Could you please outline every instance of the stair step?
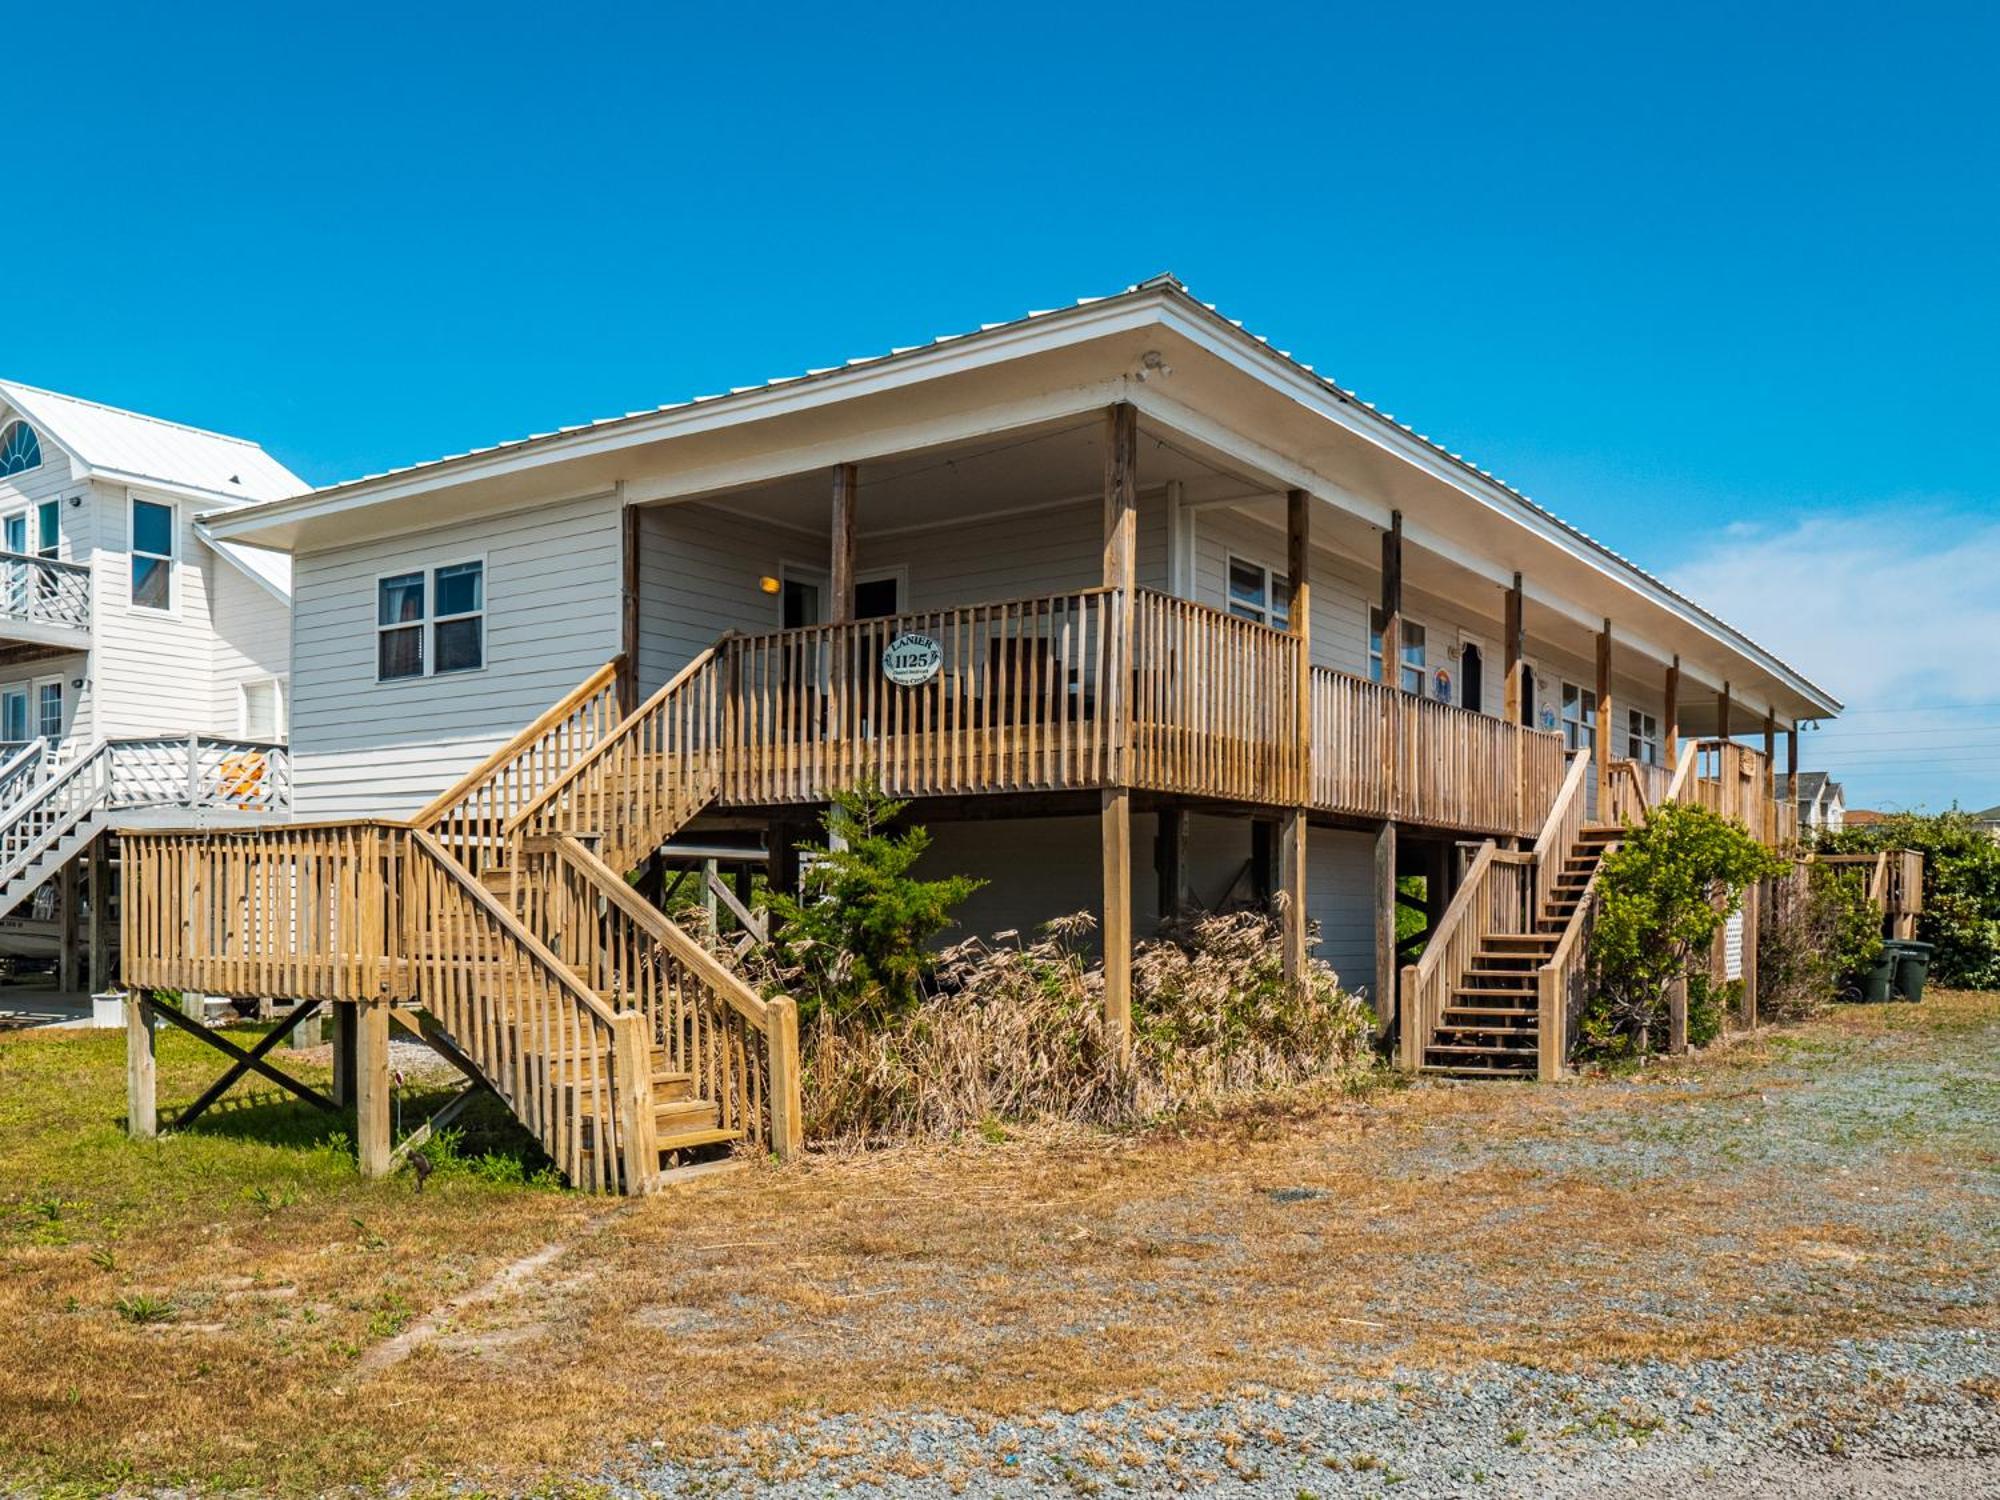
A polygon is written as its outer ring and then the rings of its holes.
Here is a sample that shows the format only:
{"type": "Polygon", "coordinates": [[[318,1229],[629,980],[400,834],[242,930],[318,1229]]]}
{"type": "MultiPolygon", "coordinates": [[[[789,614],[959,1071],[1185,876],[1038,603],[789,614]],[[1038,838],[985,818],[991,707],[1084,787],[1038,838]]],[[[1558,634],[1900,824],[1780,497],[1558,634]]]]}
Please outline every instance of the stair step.
{"type": "Polygon", "coordinates": [[[1447,1025],[1455,1024],[1447,1018],[1454,1016],[1493,1017],[1506,1017],[1532,1021],[1538,1018],[1538,1009],[1522,1007],[1501,1007],[1466,1005],[1450,1005],[1445,1008],[1444,1015],[1447,1019],[1440,1024],[1447,1025]]]}
{"type": "Polygon", "coordinates": [[[1447,1043],[1433,1042],[1427,1046],[1426,1053],[1441,1052],[1456,1054],[1469,1054],[1496,1057],[1531,1057],[1536,1055],[1537,1047],[1532,1043],[1526,1047],[1516,1046],[1501,1046],[1482,1043],[1447,1043]]]}
{"type": "Polygon", "coordinates": [[[671,1136],[661,1135],[657,1143],[662,1154],[721,1144],[732,1143],[741,1139],[744,1132],[735,1129],[710,1128],[681,1132],[671,1136]]]}
{"type": "Polygon", "coordinates": [[[1537,1070],[1525,1067],[1497,1067],[1467,1064],[1434,1064],[1426,1062],[1421,1071],[1428,1074],[1495,1079],[1533,1080],[1537,1070]]]}
{"type": "Polygon", "coordinates": [[[1536,1028],[1529,1025],[1511,1026],[1488,1023],[1470,1023],[1447,1020],[1440,1023],[1436,1038],[1428,1045],[1432,1050],[1449,1046],[1443,1039],[1448,1035],[1456,1040],[1472,1037],[1526,1038],[1531,1044],[1537,1041],[1538,1033],[1536,1028]]]}
{"type": "Polygon", "coordinates": [[[718,1126],[720,1114],[717,1104],[710,1100],[687,1097],[679,1099],[662,1101],[656,1099],[655,1110],[656,1129],[661,1139],[714,1129],[718,1126]]]}

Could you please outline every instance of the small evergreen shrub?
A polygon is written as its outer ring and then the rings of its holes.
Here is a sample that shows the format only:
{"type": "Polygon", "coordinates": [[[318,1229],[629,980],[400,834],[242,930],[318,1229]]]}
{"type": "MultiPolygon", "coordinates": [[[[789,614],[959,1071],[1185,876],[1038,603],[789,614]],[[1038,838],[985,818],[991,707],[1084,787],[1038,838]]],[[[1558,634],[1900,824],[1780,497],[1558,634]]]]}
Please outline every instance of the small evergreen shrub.
{"type": "Polygon", "coordinates": [[[1694,1032],[1693,1005],[1697,963],[1751,885],[1787,868],[1739,825],[1696,804],[1670,803],[1652,809],[1644,823],[1629,828],[1621,846],[1605,857],[1599,871],[1599,908],[1590,939],[1590,997],[1578,1024],[1582,1050],[1611,1058],[1651,1051],[1667,1039],[1669,990],[1682,977],[1690,980],[1690,1040],[1694,1032]]]}
{"type": "Polygon", "coordinates": [[[772,917],[777,962],[801,983],[790,985],[804,1021],[829,1008],[837,1017],[891,1018],[913,1008],[936,959],[929,941],[953,923],[952,911],[984,883],[964,875],[923,881],[910,874],[930,845],[928,831],[918,826],[892,833],[891,826],[907,806],[868,784],[837,794],[823,819],[827,843],[804,848],[799,897],[767,892],[764,905],[772,917]]]}

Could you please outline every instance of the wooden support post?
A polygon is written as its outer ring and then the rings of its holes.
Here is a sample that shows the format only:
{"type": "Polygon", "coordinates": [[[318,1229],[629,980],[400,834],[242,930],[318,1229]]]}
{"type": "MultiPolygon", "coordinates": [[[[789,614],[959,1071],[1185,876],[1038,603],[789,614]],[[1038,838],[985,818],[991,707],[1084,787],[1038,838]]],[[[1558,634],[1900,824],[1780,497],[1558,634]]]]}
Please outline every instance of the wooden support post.
{"type": "Polygon", "coordinates": [[[1742,919],[1741,994],[1739,1004],[1739,1021],[1745,1028],[1754,1028],[1758,1023],[1758,945],[1763,904],[1761,882],[1749,887],[1745,892],[1742,919]]]}
{"type": "Polygon", "coordinates": [[[1763,740],[1764,761],[1761,785],[1765,827],[1760,831],[1766,846],[1777,847],[1780,822],[1778,814],[1776,740],[1776,723],[1774,711],[1767,709],[1764,723],[1763,740]]]}
{"type": "Polygon", "coordinates": [[[768,1076],[772,1122],[771,1151],[781,1160],[793,1159],[803,1148],[797,1006],[790,998],[780,997],[767,1001],[768,1076]]]}
{"type": "Polygon", "coordinates": [[[1381,580],[1381,658],[1384,683],[1392,687],[1401,686],[1400,621],[1403,600],[1402,533],[1402,513],[1392,510],[1391,525],[1382,535],[1381,580]]]}
{"type": "Polygon", "coordinates": [[[642,1194],[652,1189],[660,1171],[659,1151],[650,1072],[651,1020],[639,1011],[618,1012],[612,1032],[615,1102],[621,1147],[619,1167],[622,1191],[630,1197],[642,1194]]]}
{"type": "Polygon", "coordinates": [[[1512,585],[1504,594],[1503,644],[1505,677],[1504,690],[1504,718],[1509,724],[1518,725],[1526,723],[1522,675],[1525,670],[1525,604],[1522,573],[1514,572],[1512,585]]]}
{"type": "Polygon", "coordinates": [[[1680,658],[1677,653],[1665,674],[1663,718],[1666,768],[1671,772],[1678,768],[1679,759],[1678,704],[1681,672],[1680,658]]]}
{"type": "Polygon", "coordinates": [[[1668,1051],[1670,1055],[1683,1055],[1689,1050],[1688,1033],[1688,984],[1684,976],[1673,982],[1668,991],[1668,1051]]]}
{"type": "Polygon", "coordinates": [[[110,991],[113,982],[109,961],[109,931],[110,874],[108,852],[109,842],[116,835],[106,834],[94,840],[91,846],[87,871],[86,897],[88,906],[88,967],[89,985],[93,992],[104,993],[110,991]]]}
{"type": "Polygon", "coordinates": [[[1731,738],[1731,685],[1725,680],[1718,696],[1717,707],[1717,737],[1725,741],[1731,738]]]}
{"type": "Polygon", "coordinates": [[[1136,578],[1137,503],[1137,410],[1128,403],[1118,403],[1107,410],[1104,461],[1104,491],[1102,580],[1104,587],[1131,590],[1136,578]]]}
{"type": "Polygon", "coordinates": [[[330,1095],[337,1106],[344,1108],[354,1104],[356,1097],[357,1038],[356,1002],[337,1002],[331,1006],[331,1028],[333,1077],[330,1095]]]}
{"type": "Polygon", "coordinates": [[[1537,1071],[1539,1082],[1560,1081],[1566,1069],[1568,1012],[1559,972],[1555,966],[1547,965],[1537,970],[1537,1071]]]}
{"type": "Polygon", "coordinates": [[[64,863],[58,875],[58,989],[65,993],[74,993],[80,988],[81,928],[79,920],[80,886],[78,860],[73,858],[64,863]]]}
{"type": "Polygon", "coordinates": [[[1386,1038],[1397,1019],[1397,954],[1396,950],[1397,900],[1397,829],[1393,821],[1384,821],[1377,829],[1374,864],[1375,984],[1374,1004],[1378,1033],[1386,1038]]]}
{"type": "Polygon", "coordinates": [[[1597,637],[1596,648],[1596,680],[1597,724],[1595,738],[1595,756],[1597,767],[1597,816],[1599,821],[1611,821],[1611,773],[1615,712],[1611,670],[1612,646],[1612,622],[1606,618],[1597,637]]]}
{"type": "Polygon", "coordinates": [[[1307,882],[1308,820],[1303,807],[1286,810],[1279,824],[1280,908],[1283,971],[1286,978],[1297,982],[1306,972],[1308,914],[1307,905],[1307,882]]]}
{"type": "Polygon", "coordinates": [[[383,1000],[357,1002],[354,1007],[356,1140],[360,1169],[363,1177],[381,1177],[391,1169],[392,1081],[389,1064],[389,1001],[383,1000]]]}
{"type": "Polygon", "coordinates": [[[1131,789],[1121,786],[1103,789],[1101,820],[1102,868],[1102,910],[1101,933],[1104,963],[1104,1019],[1108,1041],[1121,1056],[1129,1051],[1131,1028],[1131,969],[1133,934],[1131,904],[1131,789]]]}
{"type": "Polygon", "coordinates": [[[134,990],[126,995],[125,1010],[127,1037],[127,1133],[134,1138],[152,1138],[158,1134],[156,1035],[153,1019],[147,1012],[148,992],[134,990]]]}
{"type": "Polygon", "coordinates": [[[800,874],[796,825],[786,822],[772,823],[767,833],[767,883],[773,892],[794,897],[798,894],[800,874]]]}
{"type": "Polygon", "coordinates": [[[1189,815],[1184,809],[1170,808],[1158,813],[1155,843],[1155,866],[1158,883],[1158,913],[1162,922],[1171,922],[1181,914],[1186,899],[1188,858],[1189,815]]]}
{"type": "Polygon", "coordinates": [[[715,885],[718,877],[719,861],[709,857],[701,862],[702,877],[701,892],[703,910],[711,931],[719,930],[719,908],[715,885]]]}
{"type": "Polygon", "coordinates": [[[627,503],[621,510],[621,649],[617,674],[618,714],[627,716],[639,706],[637,679],[640,640],[641,532],[638,508],[627,503]]]}
{"type": "Polygon", "coordinates": [[[849,623],[854,617],[856,514],[859,466],[851,462],[835,465],[832,503],[829,620],[835,624],[849,623]]]}

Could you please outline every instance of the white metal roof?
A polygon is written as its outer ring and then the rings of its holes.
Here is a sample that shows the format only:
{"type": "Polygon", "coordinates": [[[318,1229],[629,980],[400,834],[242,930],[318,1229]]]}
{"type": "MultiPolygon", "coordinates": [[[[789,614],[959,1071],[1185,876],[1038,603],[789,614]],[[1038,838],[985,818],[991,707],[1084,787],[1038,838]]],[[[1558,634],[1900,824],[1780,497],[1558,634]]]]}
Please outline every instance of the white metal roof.
{"type": "Polygon", "coordinates": [[[85,469],[105,477],[201,492],[225,504],[244,504],[283,498],[305,492],[309,486],[253,442],[11,381],[0,381],[0,397],[22,414],[42,435],[52,439],[85,469]]]}

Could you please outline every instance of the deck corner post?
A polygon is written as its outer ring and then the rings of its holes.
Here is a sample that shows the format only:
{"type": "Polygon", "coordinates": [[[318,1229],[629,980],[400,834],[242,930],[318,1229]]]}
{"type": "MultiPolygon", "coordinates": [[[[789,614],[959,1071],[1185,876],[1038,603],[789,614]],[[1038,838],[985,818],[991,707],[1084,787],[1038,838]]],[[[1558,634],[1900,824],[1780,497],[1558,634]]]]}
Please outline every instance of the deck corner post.
{"type": "Polygon", "coordinates": [[[829,622],[837,625],[851,622],[854,617],[855,551],[858,493],[858,464],[846,461],[834,467],[829,574],[829,622]]]}
{"type": "Polygon", "coordinates": [[[628,1196],[640,1196],[652,1190],[660,1169],[650,1072],[651,1021],[641,1010],[618,1011],[613,1020],[613,1061],[618,1137],[621,1147],[620,1178],[623,1191],[628,1196]]]}
{"type": "Polygon", "coordinates": [[[1303,982],[1306,973],[1308,913],[1307,904],[1308,822],[1303,808],[1289,808],[1280,819],[1279,855],[1281,900],[1280,909],[1283,975],[1294,984],[1303,982]]]}
{"type": "Polygon", "coordinates": [[[1684,1055],[1689,1051],[1688,1032],[1688,987],[1686,975],[1676,978],[1668,990],[1668,1011],[1669,1027],[1668,1052],[1672,1055],[1684,1055]]]}
{"type": "MultiPolygon", "coordinates": [[[[1418,1018],[1413,1015],[1404,1015],[1405,1024],[1399,1030],[1398,1063],[1404,1071],[1415,1072],[1421,1070],[1426,1039],[1422,1034],[1423,1027],[1411,1023],[1418,1018]]],[[[1410,964],[1402,967],[1400,979],[1400,994],[1413,1000],[1420,992],[1420,965],[1410,964]]]]}
{"type": "Polygon", "coordinates": [[[127,1036],[127,1126],[129,1137],[136,1139],[151,1139],[158,1135],[157,1104],[157,1040],[152,1018],[148,1012],[149,992],[135,988],[127,993],[124,1004],[127,1036]]]}
{"type": "Polygon", "coordinates": [[[1374,1006],[1378,1033],[1385,1041],[1398,1018],[1397,981],[1397,830],[1394,821],[1384,821],[1377,829],[1374,856],[1374,909],[1375,985],[1374,1006]]]}
{"type": "Polygon", "coordinates": [[[1567,1051],[1567,1008],[1563,1001],[1560,971],[1549,964],[1537,970],[1538,1077],[1541,1082],[1553,1082],[1562,1079],[1567,1051]]]}
{"type": "Polygon", "coordinates": [[[767,1036],[769,1092],[771,1115],[770,1151],[781,1161],[791,1161],[803,1150],[803,1130],[797,1005],[789,996],[767,1001],[767,1036]]]}
{"type": "Polygon", "coordinates": [[[1121,1058],[1128,1055],[1131,1043],[1132,929],[1131,890],[1131,799],[1129,787],[1107,787],[1102,794],[1102,916],[1101,933],[1104,967],[1104,1028],[1111,1047],[1121,1058]]]}
{"type": "Polygon", "coordinates": [[[1748,887],[1744,893],[1742,913],[1742,943],[1740,969],[1741,996],[1739,1003],[1739,1021],[1747,1029],[1754,1029],[1758,1023],[1758,943],[1763,905],[1760,881],[1748,887]]]}
{"type": "Polygon", "coordinates": [[[1615,719],[1614,692],[1612,677],[1612,620],[1606,616],[1596,640],[1596,706],[1597,718],[1595,748],[1598,817],[1613,822],[1611,781],[1615,719]]]}
{"type": "Polygon", "coordinates": [[[1665,673],[1663,710],[1664,747],[1666,768],[1670,773],[1678,769],[1680,750],[1680,736],[1678,726],[1679,695],[1681,672],[1681,657],[1676,653],[1665,673]]]}
{"type": "Polygon", "coordinates": [[[356,1144],[361,1174],[368,1179],[387,1176],[392,1167],[391,1116],[392,1107],[389,1056],[390,1002],[382,998],[354,1002],[356,1144]]]}

